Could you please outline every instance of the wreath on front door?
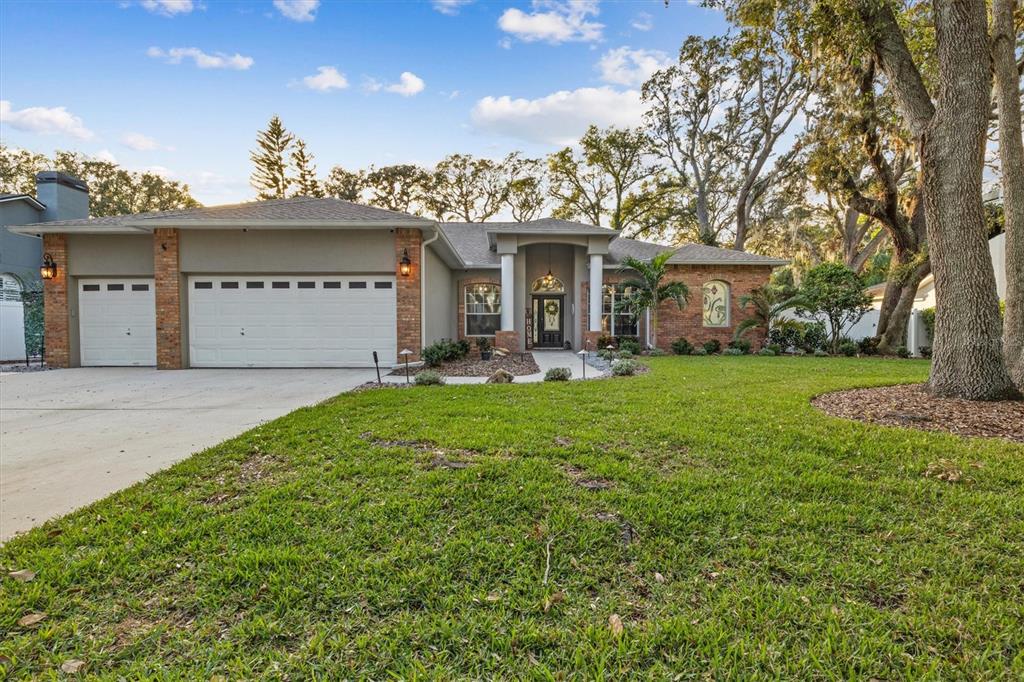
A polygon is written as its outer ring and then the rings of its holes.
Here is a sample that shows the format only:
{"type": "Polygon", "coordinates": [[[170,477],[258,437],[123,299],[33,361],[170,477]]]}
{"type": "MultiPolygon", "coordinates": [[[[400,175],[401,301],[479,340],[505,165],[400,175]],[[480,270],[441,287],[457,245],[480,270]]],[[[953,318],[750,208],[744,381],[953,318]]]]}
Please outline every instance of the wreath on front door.
{"type": "Polygon", "coordinates": [[[553,316],[557,315],[559,311],[559,307],[557,302],[553,301],[547,301],[544,308],[546,315],[553,316]]]}

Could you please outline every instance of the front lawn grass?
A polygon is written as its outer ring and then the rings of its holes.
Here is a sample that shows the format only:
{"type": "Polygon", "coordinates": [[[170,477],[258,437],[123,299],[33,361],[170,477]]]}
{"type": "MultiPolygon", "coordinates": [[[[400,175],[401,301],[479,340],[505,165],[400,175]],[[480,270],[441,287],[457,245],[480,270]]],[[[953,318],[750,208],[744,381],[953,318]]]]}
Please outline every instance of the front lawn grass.
{"type": "Polygon", "coordinates": [[[925,362],[869,359],[671,357],[650,359],[651,373],[635,378],[536,385],[431,387],[351,393],[276,420],[193,457],[147,481],[16,539],[0,549],[0,566],[38,572],[32,582],[0,581],[0,677],[59,676],[62,662],[84,660],[82,673],[115,678],[542,678],[740,678],[1021,679],[1024,665],[1024,448],[1005,441],[978,440],[843,421],[819,413],[807,403],[813,395],[839,388],[925,380],[925,362]],[[48,615],[32,628],[16,624],[32,612],[48,615]],[[963,473],[955,483],[933,474],[952,468],[963,473]],[[608,624],[613,613],[623,622],[621,635],[608,624]]]}

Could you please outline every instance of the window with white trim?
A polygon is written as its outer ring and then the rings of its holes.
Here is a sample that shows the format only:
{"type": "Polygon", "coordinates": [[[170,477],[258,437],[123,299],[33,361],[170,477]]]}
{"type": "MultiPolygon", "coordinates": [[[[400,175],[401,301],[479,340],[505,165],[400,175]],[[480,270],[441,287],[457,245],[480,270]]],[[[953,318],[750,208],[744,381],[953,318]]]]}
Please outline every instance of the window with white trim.
{"type": "Polygon", "coordinates": [[[624,300],[632,293],[633,289],[620,284],[603,286],[602,305],[602,332],[606,335],[613,336],[639,336],[639,321],[637,317],[623,309],[622,305],[624,300]]]}
{"type": "Polygon", "coordinates": [[[500,328],[501,309],[500,294],[500,286],[495,284],[473,284],[465,287],[465,336],[493,336],[500,328]]]}
{"type": "Polygon", "coordinates": [[[703,295],[703,327],[728,327],[730,323],[730,295],[729,286],[725,281],[713,280],[704,284],[702,289],[703,295]]]}

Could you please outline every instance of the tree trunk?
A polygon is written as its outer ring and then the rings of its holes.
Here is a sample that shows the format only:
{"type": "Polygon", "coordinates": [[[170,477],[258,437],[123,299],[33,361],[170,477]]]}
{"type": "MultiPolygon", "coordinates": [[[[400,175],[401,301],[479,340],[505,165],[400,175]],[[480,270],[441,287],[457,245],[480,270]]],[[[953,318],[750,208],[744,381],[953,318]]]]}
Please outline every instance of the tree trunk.
{"type": "Polygon", "coordinates": [[[1015,48],[1014,11],[1018,2],[1014,0],[993,0],[993,44],[992,49],[999,123],[999,149],[1002,180],[1006,251],[1005,256],[1007,283],[1003,339],[1004,351],[1007,367],[1016,386],[1024,392],[1024,145],[1022,141],[1021,102],[1018,73],[1015,61],[1015,48]]]}
{"type": "Polygon", "coordinates": [[[935,0],[935,17],[940,93],[933,115],[920,134],[924,206],[932,266],[935,274],[936,318],[932,368],[928,386],[932,394],[976,400],[997,400],[1018,396],[1003,361],[1000,320],[993,267],[989,253],[982,200],[982,173],[991,88],[985,0],[935,0]]]}
{"type": "MultiPolygon", "coordinates": [[[[885,327],[880,319],[876,335],[879,340],[878,345],[878,351],[883,354],[894,354],[899,346],[906,345],[906,332],[912,312],[918,289],[922,280],[931,270],[930,261],[926,260],[912,269],[902,281],[902,285],[893,287],[896,292],[885,327]]],[[[890,282],[887,286],[887,293],[890,286],[896,283],[890,282]]],[[[913,353],[917,348],[907,348],[913,353]]]]}

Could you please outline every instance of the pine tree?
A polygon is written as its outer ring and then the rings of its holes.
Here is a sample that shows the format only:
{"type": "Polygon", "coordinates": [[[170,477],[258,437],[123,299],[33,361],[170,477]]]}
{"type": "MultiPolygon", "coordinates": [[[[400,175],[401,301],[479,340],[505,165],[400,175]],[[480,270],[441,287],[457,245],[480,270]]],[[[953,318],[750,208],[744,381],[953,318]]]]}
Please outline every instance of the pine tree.
{"type": "Polygon", "coordinates": [[[251,184],[257,191],[257,199],[262,200],[284,198],[291,181],[287,174],[287,154],[294,140],[294,136],[285,129],[279,117],[275,114],[270,120],[267,129],[259,132],[257,136],[257,150],[251,152],[250,157],[255,167],[250,179],[251,184]]]}
{"type": "Polygon", "coordinates": [[[306,143],[301,139],[296,139],[295,148],[291,155],[291,159],[296,173],[292,181],[295,188],[295,196],[324,197],[324,192],[316,176],[316,168],[313,155],[307,151],[306,143]]]}

